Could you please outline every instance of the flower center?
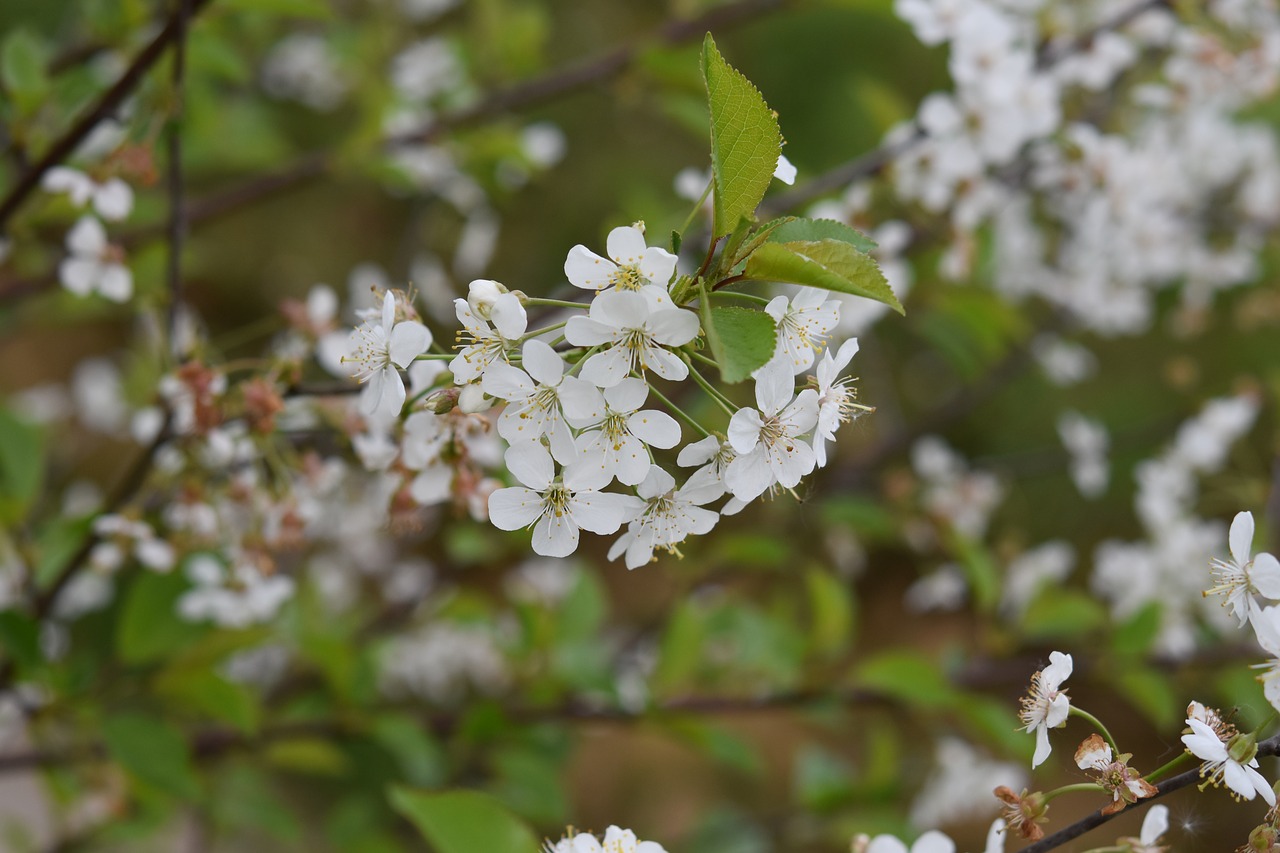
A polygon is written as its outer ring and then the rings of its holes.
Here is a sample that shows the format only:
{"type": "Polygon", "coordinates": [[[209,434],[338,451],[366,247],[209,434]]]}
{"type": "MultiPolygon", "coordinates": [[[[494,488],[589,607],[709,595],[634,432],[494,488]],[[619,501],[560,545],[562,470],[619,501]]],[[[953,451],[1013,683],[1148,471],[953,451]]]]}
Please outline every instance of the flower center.
{"type": "Polygon", "coordinates": [[[619,265],[617,269],[610,277],[610,283],[620,291],[637,291],[647,284],[647,280],[636,265],[619,265]]]}
{"type": "Polygon", "coordinates": [[[572,495],[561,483],[555,483],[546,490],[543,498],[544,514],[550,513],[557,518],[562,517],[568,513],[568,503],[572,495]]]}

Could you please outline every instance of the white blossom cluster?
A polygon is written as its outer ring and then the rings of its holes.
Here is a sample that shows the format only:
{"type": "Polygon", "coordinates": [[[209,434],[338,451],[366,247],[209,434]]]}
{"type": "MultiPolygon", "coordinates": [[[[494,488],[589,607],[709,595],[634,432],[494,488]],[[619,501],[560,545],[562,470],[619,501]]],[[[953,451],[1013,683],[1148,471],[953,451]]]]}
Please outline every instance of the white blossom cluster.
{"type": "Polygon", "coordinates": [[[720,516],[707,505],[729,494],[723,512],[734,512],[774,488],[791,489],[822,463],[838,426],[860,412],[850,380],[840,375],[858,349],[854,339],[833,350],[824,347],[839,318],[839,304],[815,289],[773,299],[765,308],[775,322],[778,340],[773,358],[755,373],[755,407],[737,407],[702,376],[686,348],[703,332],[698,314],[671,301],[676,257],[662,248],[647,246],[640,226],[623,226],[609,233],[606,258],[580,245],[569,251],[564,269],[569,282],[594,296],[566,321],[532,330],[527,306],[539,303],[488,279],[472,281],[467,299],[457,299],[458,353],[452,357],[431,352],[432,337],[407,301],[388,291],[378,312],[368,311],[352,335],[345,360],[364,384],[359,400],[376,451],[360,452],[366,468],[416,471],[407,490],[420,505],[467,500],[475,515],[509,531],[532,526],[534,552],[560,558],[576,551],[581,530],[608,535],[626,527],[609,554],[634,568],[649,562],[658,548],[674,551],[687,536],[709,532],[720,516]],[[704,437],[686,444],[680,423],[669,413],[649,405],[651,396],[666,400],[656,382],[699,384],[730,417],[725,434],[717,436],[677,409],[704,437]],[[490,440],[489,425],[509,444],[502,461],[520,485],[495,489],[493,456],[475,444],[490,440]],[[681,484],[654,461],[654,450],[677,450],[676,465],[696,469],[681,484]],[[431,390],[447,359],[454,387],[431,390]],[[499,401],[504,407],[493,421],[482,413],[499,401]],[[796,376],[813,369],[806,388],[796,388],[796,376]],[[463,477],[463,465],[480,464],[463,477]],[[408,399],[410,414],[399,421],[408,399]]]}
{"type": "Polygon", "coordinates": [[[1259,410],[1258,400],[1249,395],[1211,399],[1199,414],[1181,425],[1173,443],[1159,456],[1140,463],[1134,471],[1138,486],[1134,506],[1148,538],[1139,542],[1103,541],[1095,551],[1091,586],[1098,595],[1110,602],[1114,617],[1121,620],[1131,617],[1151,601],[1160,604],[1161,624],[1155,647],[1169,655],[1184,656],[1194,651],[1197,618],[1225,628],[1222,610],[1203,598],[1201,578],[1186,569],[1189,564],[1208,563],[1223,541],[1222,523],[1197,516],[1198,478],[1222,470],[1230,446],[1251,428],[1259,410]]]}

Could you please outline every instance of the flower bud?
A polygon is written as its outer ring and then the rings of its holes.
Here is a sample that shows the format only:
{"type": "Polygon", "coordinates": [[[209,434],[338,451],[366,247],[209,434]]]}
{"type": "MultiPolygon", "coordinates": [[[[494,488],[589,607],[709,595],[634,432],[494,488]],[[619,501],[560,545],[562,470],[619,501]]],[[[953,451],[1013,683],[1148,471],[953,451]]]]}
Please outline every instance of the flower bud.
{"type": "Polygon", "coordinates": [[[492,407],[494,401],[484,394],[479,384],[473,383],[462,387],[456,406],[464,413],[472,414],[482,412],[492,407]]]}
{"type": "Polygon", "coordinates": [[[424,398],[422,408],[437,415],[444,415],[451,411],[458,406],[461,392],[457,387],[445,387],[437,390],[429,394],[424,398]]]}
{"type": "Polygon", "coordinates": [[[1227,743],[1227,751],[1231,759],[1241,764],[1248,764],[1256,757],[1257,751],[1256,736],[1252,733],[1237,733],[1227,743]]]}
{"type": "Polygon", "coordinates": [[[467,301],[473,313],[485,320],[489,320],[494,302],[499,296],[508,292],[507,288],[499,282],[481,279],[472,281],[469,285],[467,301]]]}
{"type": "Polygon", "coordinates": [[[1245,849],[1254,853],[1267,853],[1276,849],[1280,835],[1275,828],[1267,824],[1262,824],[1255,828],[1248,837],[1248,843],[1245,849]]]}

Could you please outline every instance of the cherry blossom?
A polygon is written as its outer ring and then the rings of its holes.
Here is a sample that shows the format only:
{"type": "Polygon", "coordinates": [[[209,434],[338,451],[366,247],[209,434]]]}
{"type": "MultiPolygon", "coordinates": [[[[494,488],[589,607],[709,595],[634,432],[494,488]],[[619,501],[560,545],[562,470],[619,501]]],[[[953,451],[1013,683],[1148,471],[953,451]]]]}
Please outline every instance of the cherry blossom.
{"type": "Polygon", "coordinates": [[[830,299],[825,291],[815,288],[804,288],[790,300],[785,296],[776,296],[764,309],[777,323],[777,341],[773,360],[784,360],[796,375],[813,366],[816,354],[832,329],[839,323],[840,300],[830,299]]]}
{"type": "Polygon", "coordinates": [[[577,400],[587,397],[584,405],[591,406],[600,393],[582,380],[564,376],[564,360],[547,344],[538,340],[529,340],[523,345],[522,369],[502,362],[494,363],[485,372],[480,386],[486,394],[507,401],[506,407],[498,419],[498,433],[510,443],[540,440],[544,435],[548,436],[553,457],[562,464],[568,464],[576,458],[574,441],[562,408],[562,392],[577,400]]]}
{"type": "Polygon", "coordinates": [[[841,344],[834,359],[829,349],[825,351],[815,370],[818,395],[818,415],[812,444],[817,467],[826,466],[826,441],[835,441],[835,432],[841,423],[847,423],[866,408],[856,404],[856,389],[852,388],[853,377],[837,380],[838,375],[848,364],[859,349],[857,338],[851,338],[841,344]]]}
{"type": "Polygon", "coordinates": [[[460,344],[460,353],[450,361],[449,367],[458,385],[477,382],[489,366],[499,360],[506,360],[508,352],[517,346],[527,327],[527,314],[517,295],[513,293],[504,293],[492,298],[488,321],[474,312],[467,300],[459,298],[454,302],[457,318],[463,328],[457,333],[460,344]]]}
{"type": "Polygon", "coordinates": [[[51,193],[67,193],[73,205],[80,209],[90,202],[99,216],[109,221],[119,221],[127,217],[133,208],[134,194],[129,185],[120,178],[111,178],[101,184],[79,170],[63,166],[55,166],[46,172],[41,181],[42,188],[51,193]]]}
{"type": "Polygon", "coordinates": [[[414,320],[396,321],[396,299],[389,290],[384,296],[381,314],[378,320],[368,320],[352,332],[349,360],[357,366],[356,378],[367,385],[361,395],[361,410],[367,415],[379,417],[393,417],[400,414],[406,398],[406,389],[398,368],[408,368],[417,356],[425,352],[431,344],[431,333],[425,326],[414,320]]]}
{"type": "Polygon", "coordinates": [[[1252,513],[1240,512],[1234,517],[1229,534],[1231,560],[1214,559],[1211,563],[1211,573],[1217,585],[1203,594],[1225,596],[1223,603],[1239,621],[1239,626],[1256,619],[1259,608],[1253,595],[1260,594],[1272,600],[1280,599],[1280,564],[1272,554],[1264,552],[1251,556],[1251,544],[1254,537],[1255,526],[1252,513]]]}
{"type": "Polygon", "coordinates": [[[579,288],[600,292],[610,288],[620,292],[639,292],[644,295],[653,309],[672,308],[668,287],[676,268],[677,257],[661,247],[647,247],[642,228],[633,225],[614,228],[609,233],[606,243],[608,258],[601,257],[580,244],[570,250],[564,265],[564,272],[570,283],[579,288]]]}
{"type": "Polygon", "coordinates": [[[1070,710],[1070,702],[1066,692],[1060,689],[1062,683],[1071,675],[1073,664],[1071,655],[1055,651],[1050,654],[1050,665],[1033,675],[1028,695],[1023,698],[1019,716],[1025,727],[1025,731],[1036,735],[1036,747],[1032,762],[1033,768],[1042,763],[1051,752],[1047,729],[1064,725],[1070,710]]]}
{"type": "Polygon", "coordinates": [[[616,826],[608,826],[602,842],[589,833],[578,833],[554,843],[547,841],[543,848],[543,853],[666,853],[665,849],[656,842],[639,840],[633,831],[626,829],[616,826]]]}
{"type": "Polygon", "coordinates": [[[95,292],[114,302],[126,302],[133,294],[133,281],[131,272],[122,262],[122,254],[117,248],[108,243],[105,230],[100,222],[92,216],[85,216],[67,233],[66,246],[71,255],[59,264],[59,279],[66,289],[79,296],[85,296],[95,292]]]}
{"type": "Polygon", "coordinates": [[[635,371],[650,371],[667,380],[680,381],[688,377],[688,365],[665,347],[678,347],[688,343],[698,334],[700,325],[696,315],[684,309],[651,309],[648,300],[640,293],[611,291],[599,295],[592,301],[588,317],[576,316],[567,321],[565,339],[577,346],[609,348],[588,357],[580,372],[583,378],[602,388],[616,385],[635,371]]]}
{"type": "Polygon", "coordinates": [[[1189,753],[1204,761],[1200,769],[1200,775],[1216,786],[1225,785],[1237,799],[1252,800],[1258,794],[1272,807],[1276,807],[1276,798],[1272,787],[1257,770],[1256,745],[1251,739],[1245,741],[1246,736],[1238,734],[1225,743],[1215,730],[1204,722],[1190,716],[1186,722],[1192,733],[1182,735],[1181,739],[1189,753]]]}
{"type": "Polygon", "coordinates": [[[608,559],[613,560],[625,553],[625,563],[628,569],[634,569],[651,562],[655,548],[662,547],[674,552],[677,545],[690,535],[703,535],[709,532],[719,520],[719,514],[701,507],[720,496],[724,492],[714,480],[704,477],[699,481],[692,478],[677,490],[674,477],[654,464],[636,491],[645,502],[644,508],[625,533],[617,539],[608,552],[608,559]]]}
{"type": "Polygon", "coordinates": [[[587,394],[577,394],[565,400],[565,414],[571,424],[584,430],[577,440],[578,457],[574,467],[581,467],[580,482],[584,488],[602,488],[616,477],[621,484],[633,486],[642,483],[652,464],[646,445],[663,449],[675,447],[680,441],[681,433],[679,425],[671,416],[656,410],[640,410],[648,395],[649,387],[642,379],[628,378],[603,391],[603,410],[587,394]]]}
{"type": "Polygon", "coordinates": [[[808,388],[796,395],[791,368],[784,362],[775,361],[757,373],[755,390],[758,409],[744,408],[737,411],[730,420],[727,437],[738,455],[729,465],[725,475],[726,486],[735,497],[747,502],[762,494],[776,482],[784,488],[793,488],[803,476],[811,472],[815,465],[814,450],[799,437],[816,426],[818,415],[818,392],[808,388]]]}

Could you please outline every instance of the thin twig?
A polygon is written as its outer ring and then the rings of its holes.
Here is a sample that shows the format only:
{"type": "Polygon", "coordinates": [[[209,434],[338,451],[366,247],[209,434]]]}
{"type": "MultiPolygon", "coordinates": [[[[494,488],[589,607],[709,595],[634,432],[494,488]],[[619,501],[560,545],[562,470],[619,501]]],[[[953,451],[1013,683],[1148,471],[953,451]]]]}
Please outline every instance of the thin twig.
{"type": "MultiPolygon", "coordinates": [[[[147,73],[179,35],[180,23],[175,15],[147,46],[140,52],[115,84],[106,91],[49,149],[35,165],[26,170],[0,202],[0,233],[4,229],[11,217],[39,185],[45,173],[71,156],[84,139],[132,93],[147,73]]],[[[194,14],[207,4],[210,0],[190,0],[190,13],[194,14]]]]}
{"type": "Polygon", "coordinates": [[[191,0],[176,0],[175,29],[171,83],[175,101],[173,114],[170,118],[167,137],[169,207],[168,237],[169,249],[167,274],[169,295],[168,318],[168,336],[171,355],[176,362],[184,355],[178,333],[184,295],[184,286],[181,261],[186,228],[182,163],[182,127],[184,111],[184,83],[186,46],[191,0]]]}

